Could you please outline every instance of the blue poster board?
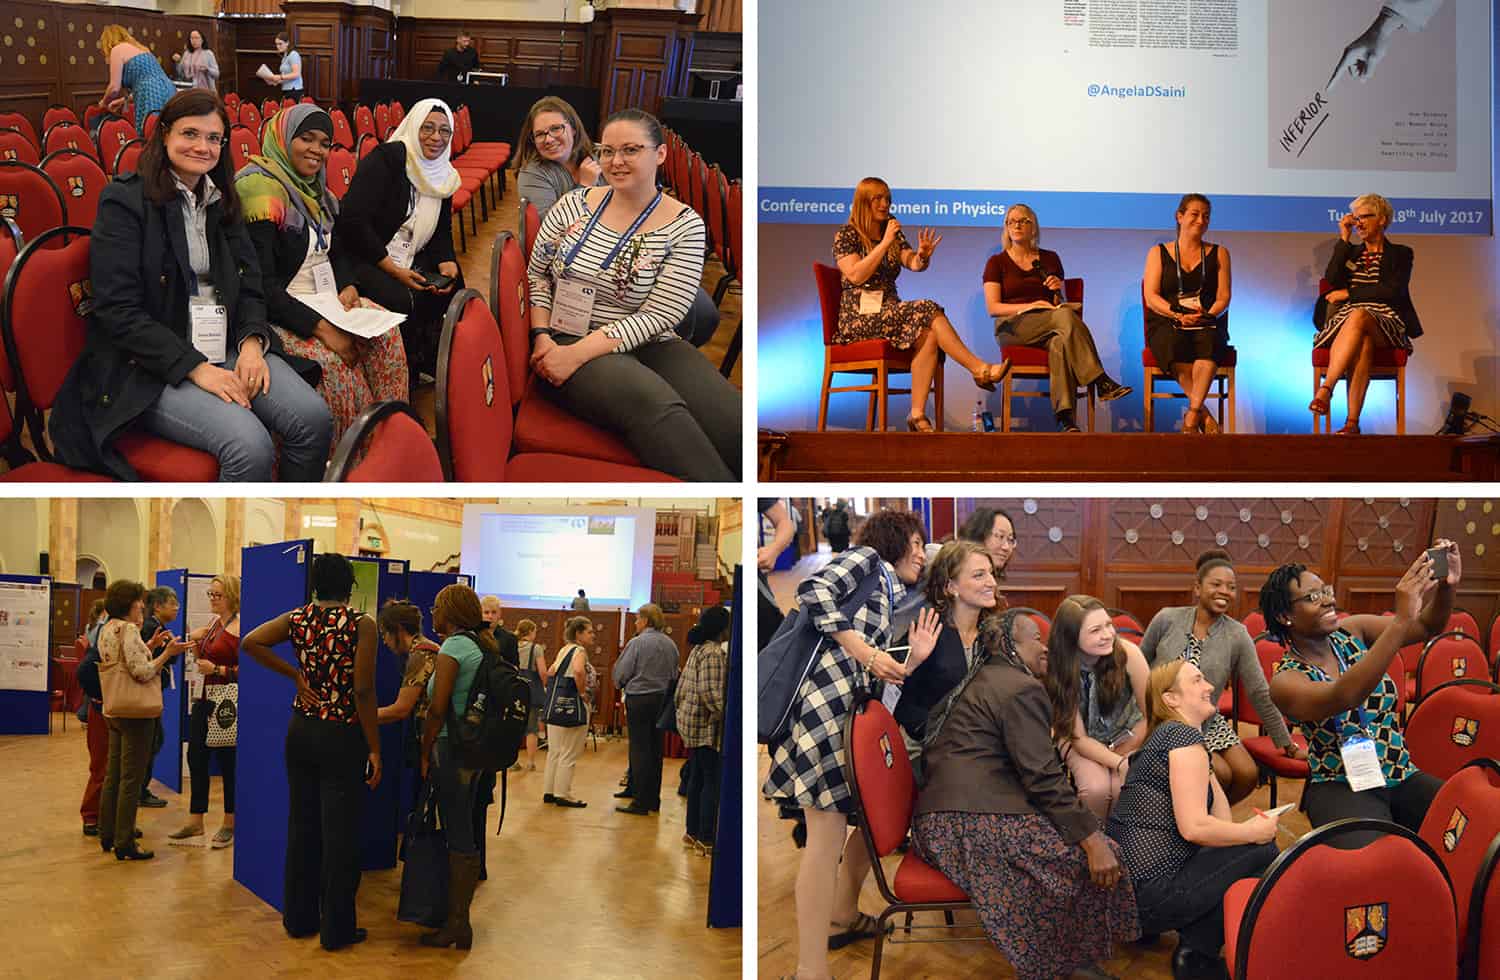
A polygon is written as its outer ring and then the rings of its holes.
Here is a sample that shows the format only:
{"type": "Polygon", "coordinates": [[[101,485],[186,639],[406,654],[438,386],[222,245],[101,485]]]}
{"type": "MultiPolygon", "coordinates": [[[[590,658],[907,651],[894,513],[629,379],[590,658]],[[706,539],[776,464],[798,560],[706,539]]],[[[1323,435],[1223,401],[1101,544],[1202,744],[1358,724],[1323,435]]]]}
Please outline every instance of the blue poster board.
{"type": "MultiPolygon", "coordinates": [[[[37,691],[0,690],[0,734],[49,734],[49,690],[37,691]]],[[[45,584],[50,588],[51,576],[0,575],[0,583],[45,584]]],[[[54,640],[50,631],[50,599],[42,603],[43,615],[48,615],[49,629],[46,647],[38,653],[50,663],[54,640]]]]}
{"type": "MultiPolygon", "coordinates": [[[[360,846],[362,871],[395,867],[402,809],[402,725],[392,724],[381,727],[380,734],[383,774],[380,784],[373,790],[366,789],[361,813],[360,846]]],[[[362,566],[376,566],[376,601],[374,607],[363,610],[374,619],[387,600],[406,596],[408,563],[397,559],[351,558],[358,576],[362,566]]],[[[395,653],[381,642],[377,649],[376,672],[376,699],[378,705],[388,705],[396,700],[403,674],[403,665],[395,653]]]]}
{"type": "MultiPolygon", "coordinates": [[[[239,740],[237,758],[237,807],[234,879],[280,912],[284,901],[284,874],[288,821],[288,788],[285,764],[285,736],[291,716],[294,691],[289,681],[244,656],[239,674],[239,740]]],[[[242,635],[309,601],[313,543],[308,539],[243,548],[241,568],[242,592],[241,621],[242,635]]],[[[276,653],[291,664],[296,661],[289,642],[274,648],[276,653]]]]}
{"type": "Polygon", "coordinates": [[[742,679],[745,654],[741,595],[743,565],[735,568],[725,716],[721,756],[721,784],[713,861],[711,870],[707,924],[711,927],[734,928],[742,925],[742,848],[743,752],[742,679]]]}
{"type": "MultiPolygon", "coordinates": [[[[185,686],[183,676],[183,657],[177,657],[170,661],[167,669],[171,675],[171,684],[163,693],[163,712],[161,717],[164,734],[163,747],[153,761],[151,776],[174,792],[181,793],[184,785],[182,744],[187,739],[185,686]]],[[[183,625],[186,620],[187,569],[171,569],[157,572],[155,580],[156,586],[172,589],[178,598],[178,616],[173,620],[161,625],[179,639],[184,631],[183,625]]]]}

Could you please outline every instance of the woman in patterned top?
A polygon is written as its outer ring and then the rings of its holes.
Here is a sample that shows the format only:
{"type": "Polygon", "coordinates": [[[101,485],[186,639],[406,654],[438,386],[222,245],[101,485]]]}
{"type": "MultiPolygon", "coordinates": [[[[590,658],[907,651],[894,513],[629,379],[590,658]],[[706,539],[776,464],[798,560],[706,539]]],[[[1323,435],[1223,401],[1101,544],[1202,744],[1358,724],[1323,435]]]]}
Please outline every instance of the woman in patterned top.
{"type": "Polygon", "coordinates": [[[1370,371],[1376,348],[1397,348],[1411,352],[1413,339],[1424,333],[1409,294],[1415,252],[1410,247],[1389,242],[1384,235],[1394,213],[1390,202],[1378,194],[1366,194],[1355,199],[1339,222],[1340,239],[1335,245],[1324,277],[1331,289],[1319,299],[1313,319],[1319,328],[1313,348],[1329,348],[1327,379],[1318,389],[1308,409],[1315,415],[1329,415],[1333,387],[1342,376],[1347,378],[1347,419],[1337,434],[1359,434],[1359,417],[1370,378],[1370,371]],[[1350,237],[1357,226],[1362,241],[1355,245],[1350,237]]]}
{"type": "Polygon", "coordinates": [[[882,682],[900,684],[922,661],[915,650],[902,663],[885,650],[892,641],[891,616],[907,587],[917,583],[925,563],[925,530],[919,518],[911,512],[884,510],[868,518],[859,531],[856,545],[797,586],[797,600],[817,630],[827,638],[793,703],[786,736],[769,744],[770,771],[762,793],[773,802],[803,810],[808,833],[795,891],[799,946],[798,979],[828,977],[827,951],[876,935],[877,921],[857,908],[858,893],[869,870],[869,854],[860,836],[847,834],[852,797],[844,775],[843,731],[857,694],[882,682]],[[864,605],[847,618],[840,609],[870,576],[880,576],[864,605]]]}
{"type": "Polygon", "coordinates": [[[1259,814],[1239,823],[1233,820],[1228,799],[1213,775],[1203,729],[1217,713],[1215,686],[1191,660],[1182,657],[1157,665],[1150,674],[1148,704],[1150,734],[1133,761],[1106,831],[1118,843],[1134,884],[1142,932],[1149,934],[1177,929],[1180,941],[1171,961],[1174,979],[1224,974],[1218,953],[1224,942],[1223,897],[1229,886],[1242,878],[1258,876],[1276,859],[1277,818],[1259,814]]]}
{"type": "MultiPolygon", "coordinates": [[[[1248,630],[1229,614],[1237,595],[1236,575],[1228,552],[1212,548],[1198,556],[1193,606],[1163,608],[1151,620],[1139,646],[1149,665],[1155,666],[1181,658],[1193,662],[1213,684],[1215,703],[1232,678],[1237,677],[1245,695],[1255,707],[1274,743],[1290,758],[1306,759],[1306,750],[1293,743],[1282,715],[1270,699],[1269,687],[1248,630]]],[[[1203,732],[1217,779],[1232,805],[1252,793],[1258,781],[1257,765],[1244,748],[1232,722],[1216,712],[1206,721],[1203,732]]]]}
{"type": "Polygon", "coordinates": [[[667,155],[660,123],[644,110],[626,109],[608,118],[596,148],[608,188],[580,188],[561,197],[543,220],[528,265],[531,304],[532,368],[550,387],[550,393],[567,411],[621,436],[645,465],[686,480],[726,482],[739,479],[741,456],[741,394],[700,353],[678,336],[675,327],[687,315],[702,279],[705,233],[703,222],[691,208],[659,192],[655,178],[667,155]]]}
{"type": "Polygon", "coordinates": [[[688,783],[686,831],[682,839],[685,845],[694,846],[705,858],[712,855],[718,811],[723,722],[726,704],[731,613],[725,606],[705,608],[687,638],[692,647],[676,688],[674,705],[678,730],[689,753],[690,774],[688,783]]]}
{"type": "Polygon", "coordinates": [[[355,583],[352,562],[338,554],[318,554],[312,564],[313,601],[259,626],[243,639],[242,647],[258,664],[292,680],[297,688],[286,743],[289,802],[283,926],[293,939],[319,933],[322,946],[330,951],[364,941],[367,931],[356,926],[355,899],[360,879],[359,824],[364,785],[373,789],[381,781],[382,767],[375,688],[376,624],[348,604],[355,583]],[[290,639],[298,667],[284,660],[271,648],[290,639]]]}
{"type": "MultiPolygon", "coordinates": [[[[437,643],[422,634],[422,616],[418,607],[407,601],[391,600],[381,609],[377,623],[381,641],[404,662],[402,681],[394,703],[379,707],[377,718],[380,725],[396,723],[411,717],[415,723],[405,730],[403,741],[404,764],[414,770],[418,768],[420,728],[425,719],[428,705],[427,690],[428,681],[436,667],[437,643]]],[[[420,780],[413,780],[412,804],[419,799],[422,787],[420,780]]]]}
{"type": "Polygon", "coordinates": [[[1397,708],[1399,679],[1391,679],[1385,671],[1401,646],[1424,641],[1443,630],[1452,610],[1454,591],[1461,578],[1461,556],[1456,544],[1445,539],[1435,544],[1446,553],[1447,576],[1438,577],[1430,554],[1422,552],[1396,585],[1393,616],[1351,615],[1339,621],[1334,589],[1302,564],[1286,564],[1273,571],[1262,588],[1259,601],[1270,635],[1288,648],[1269,685],[1273,701],[1308,739],[1310,778],[1302,799],[1313,828],[1348,816],[1392,820],[1416,832],[1442,781],[1415,768],[1405,747],[1397,708]],[[1358,761],[1360,748],[1348,748],[1350,739],[1371,740],[1379,772],[1370,774],[1372,786],[1356,790],[1345,767],[1345,752],[1358,761]]]}
{"type": "Polygon", "coordinates": [[[917,350],[912,361],[912,407],[906,420],[909,431],[934,432],[931,421],[925,416],[926,397],[939,366],[939,354],[946,353],[968,370],[979,387],[993,391],[1001,376],[1000,365],[986,363],[967,347],[939,304],[931,300],[901,301],[895,282],[902,269],[926,271],[941,237],[927,228],[919,232],[919,244],[914,250],[902,231],[900,221],[891,216],[891,188],[880,178],[866,177],[856,186],[848,223],[837,231],[832,251],[842,277],[838,324],[833,341],[838,344],[883,339],[899,350],[917,350]]]}

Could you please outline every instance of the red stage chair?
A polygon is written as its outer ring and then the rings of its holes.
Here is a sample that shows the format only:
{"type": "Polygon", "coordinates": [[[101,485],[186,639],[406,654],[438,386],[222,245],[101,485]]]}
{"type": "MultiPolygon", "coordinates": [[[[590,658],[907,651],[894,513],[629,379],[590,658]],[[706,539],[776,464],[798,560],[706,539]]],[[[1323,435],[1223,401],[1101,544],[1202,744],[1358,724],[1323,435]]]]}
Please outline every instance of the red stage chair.
{"type": "MultiPolygon", "coordinates": [[[[882,859],[896,852],[907,839],[915,807],[917,786],[899,726],[884,705],[876,699],[856,704],[845,726],[845,776],[853,797],[855,824],[870,854],[874,881],[887,905],[880,913],[871,966],[871,980],[879,978],[888,922],[898,915],[929,911],[945,913],[952,928],[951,913],[975,908],[967,895],[938,870],[923,860],[913,848],[902,854],[894,876],[888,881],[882,859]]],[[[933,941],[987,941],[985,935],[933,941]]]]}
{"type": "Polygon", "coordinates": [[[1349,819],[1336,821],[1311,832],[1281,854],[1261,879],[1245,878],[1230,887],[1224,898],[1225,956],[1233,980],[1282,980],[1289,976],[1328,978],[1371,978],[1422,977],[1426,980],[1454,980],[1457,975],[1458,948],[1453,885],[1440,859],[1425,841],[1399,824],[1381,820],[1349,819]],[[1331,845],[1352,833],[1383,835],[1354,851],[1331,845]]]}
{"type": "Polygon", "coordinates": [[[77,123],[61,122],[49,128],[43,136],[43,153],[48,154],[60,149],[72,149],[87,153],[97,159],[97,149],[84,128],[77,123]]]}
{"type": "MultiPolygon", "coordinates": [[[[1370,373],[1371,380],[1393,380],[1396,385],[1396,433],[1405,434],[1405,408],[1406,392],[1405,375],[1409,354],[1404,349],[1377,347],[1370,373]]],[[[1312,350],[1312,364],[1314,371],[1314,398],[1317,393],[1317,389],[1327,382],[1330,353],[1330,349],[1325,347],[1312,350]]],[[[1313,415],[1314,433],[1331,432],[1332,415],[1324,416],[1313,415]]],[[[1326,295],[1332,288],[1326,279],[1320,279],[1318,296],[1326,295]]]]}
{"type": "Polygon", "coordinates": [[[52,127],[56,123],[64,121],[79,124],[79,118],[74,110],[61,104],[53,104],[44,112],[42,128],[44,132],[52,127]]]}
{"type": "MultiPolygon", "coordinates": [[[[112,173],[117,175],[134,172],[137,167],[139,158],[145,147],[145,139],[136,139],[130,141],[121,148],[112,164],[112,173]]],[[[148,120],[148,129],[150,125],[148,120]]]]}
{"type": "Polygon", "coordinates": [[[356,134],[360,136],[367,134],[378,138],[373,114],[369,106],[361,104],[355,107],[354,124],[356,134]]]}
{"type": "Polygon", "coordinates": [[[69,222],[90,229],[94,222],[100,196],[110,179],[94,158],[85,152],[72,150],[59,150],[51,153],[42,161],[41,168],[64,194],[69,222]]]}
{"type": "MultiPolygon", "coordinates": [[[[1168,398],[1187,398],[1187,394],[1178,388],[1171,391],[1156,391],[1157,383],[1169,383],[1175,386],[1176,380],[1169,370],[1157,364],[1148,344],[1144,343],[1149,308],[1145,301],[1144,281],[1141,288],[1143,324],[1143,340],[1142,359],[1145,393],[1143,417],[1144,431],[1154,431],[1154,400],[1168,398]]],[[[1229,345],[1224,361],[1218,364],[1205,404],[1210,398],[1218,402],[1217,422],[1225,433],[1235,432],[1235,370],[1237,363],[1237,350],[1229,345]]],[[[1227,329],[1228,311],[1220,318],[1227,329]]]]}
{"type": "Polygon", "coordinates": [[[246,100],[241,103],[239,113],[239,124],[250,130],[254,134],[259,134],[263,121],[262,115],[253,102],[246,100]]]}
{"type": "Polygon", "coordinates": [[[1414,702],[1420,702],[1427,694],[1449,681],[1466,678],[1488,679],[1491,675],[1491,666],[1487,656],[1477,640],[1461,632],[1454,631],[1439,634],[1428,640],[1417,663],[1414,702]]]}
{"type": "Polygon", "coordinates": [[[344,112],[338,108],[329,109],[329,114],[333,122],[333,143],[352,150],[356,145],[354,133],[344,112]]]}
{"type": "Polygon", "coordinates": [[[1442,779],[1449,778],[1470,760],[1483,757],[1500,758],[1500,685],[1481,679],[1449,681],[1435,689],[1413,709],[1404,729],[1404,738],[1413,762],[1418,768],[1442,779]]]}
{"type": "Polygon", "coordinates": [[[39,164],[40,158],[34,143],[20,130],[13,127],[0,128],[0,161],[17,161],[35,165],[39,164]]]}
{"type": "Polygon", "coordinates": [[[356,150],[358,158],[362,160],[366,156],[378,146],[379,142],[373,134],[364,134],[359,137],[356,150]]]}
{"type": "MultiPolygon", "coordinates": [[[[98,158],[101,165],[112,168],[114,161],[123,147],[131,140],[138,137],[132,122],[117,117],[104,120],[97,133],[98,158]]],[[[112,169],[108,173],[114,173],[112,169]]]]}
{"type": "Polygon", "coordinates": [[[234,168],[237,172],[249,163],[251,157],[260,154],[260,142],[255,132],[245,126],[241,125],[232,128],[227,138],[234,168]]]}
{"type": "MultiPolygon", "coordinates": [[[[42,415],[51,408],[67,373],[83,349],[92,294],[89,266],[89,229],[67,226],[43,233],[22,251],[6,281],[3,330],[7,349],[14,353],[18,414],[26,423],[38,452],[47,462],[52,460],[42,415]]],[[[218,478],[218,461],[210,454],[151,435],[135,427],[116,436],[115,446],[144,481],[215,482],[218,478]]]]}
{"type": "MultiPolygon", "coordinates": [[[[1002,408],[1001,431],[1011,432],[1011,399],[1015,397],[1046,398],[1050,396],[1048,357],[1046,346],[1022,345],[1008,345],[1001,348],[1002,360],[1001,394],[1002,408]],[[1039,391],[1016,391],[1012,385],[1015,380],[1039,381],[1044,384],[1039,391]]],[[[1065,282],[1065,298],[1067,302],[1084,303],[1084,280],[1080,278],[1067,278],[1065,282]]],[[[1084,429],[1091,432],[1095,429],[1096,399],[1092,388],[1079,389],[1087,402],[1087,419],[1084,429]]]]}
{"type": "Polygon", "coordinates": [[[521,196],[519,200],[518,217],[518,239],[522,246],[524,260],[529,263],[531,253],[541,222],[538,210],[527,198],[521,196]]]}
{"type": "Polygon", "coordinates": [[[15,128],[28,140],[34,151],[40,151],[40,141],[31,122],[24,114],[17,112],[0,112],[0,127],[15,128]]]}
{"type": "Polygon", "coordinates": [[[376,127],[375,131],[377,136],[382,142],[388,138],[392,128],[390,121],[389,107],[383,103],[379,103],[374,107],[373,114],[376,127]]]}
{"type": "Polygon", "coordinates": [[[47,231],[67,224],[67,213],[63,195],[56,182],[39,167],[17,161],[0,162],[0,217],[8,219],[18,226],[27,242],[47,231]]]}
{"type": "Polygon", "coordinates": [[[357,165],[357,161],[352,151],[340,145],[335,145],[326,158],[326,171],[328,187],[335,197],[341,200],[351,183],[357,165]]]}
{"type": "Polygon", "coordinates": [[[342,436],[325,473],[324,482],[440,482],[444,479],[441,461],[423,423],[410,406],[403,402],[387,401],[372,406],[362,413],[342,436]]]}
{"type": "MultiPolygon", "coordinates": [[[[915,350],[898,350],[885,339],[867,340],[835,345],[833,338],[837,327],[842,275],[836,267],[814,262],[813,269],[821,304],[825,360],[817,431],[825,431],[829,399],[831,393],[866,392],[869,399],[865,429],[879,431],[887,430],[887,400],[891,395],[911,394],[910,388],[890,388],[889,381],[890,374],[909,374],[915,350]],[[870,375],[870,384],[833,387],[832,382],[836,374],[870,375]]],[[[943,429],[944,383],[944,356],[940,353],[938,366],[934,376],[935,409],[932,424],[939,432],[943,429]]],[[[925,412],[926,392],[921,400],[925,412]]]]}
{"type": "Polygon", "coordinates": [[[1500,839],[1500,764],[1493,759],[1481,758],[1469,762],[1445,782],[1432,802],[1418,834],[1439,857],[1453,882],[1456,905],[1457,934],[1460,950],[1467,950],[1470,940],[1478,938],[1469,934],[1477,925],[1471,921],[1472,903],[1477,903],[1483,894],[1478,881],[1487,854],[1497,849],[1495,842],[1500,839]]]}

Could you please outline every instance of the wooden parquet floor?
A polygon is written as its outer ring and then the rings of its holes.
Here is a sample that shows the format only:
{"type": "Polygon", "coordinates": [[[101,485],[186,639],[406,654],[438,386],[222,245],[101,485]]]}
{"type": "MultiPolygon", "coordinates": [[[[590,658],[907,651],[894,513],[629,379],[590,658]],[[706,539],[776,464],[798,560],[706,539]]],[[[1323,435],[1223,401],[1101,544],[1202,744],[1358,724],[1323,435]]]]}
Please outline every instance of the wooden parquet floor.
{"type": "MultiPolygon", "coordinates": [[[[150,862],[122,863],[102,854],[95,839],[81,836],[78,804],[88,770],[83,730],[71,720],[65,735],[56,716],[53,736],[0,736],[0,978],[171,978],[451,976],[595,980],[605,978],[741,977],[741,931],[705,927],[710,862],[680,845],[686,802],[675,794],[681,761],[666,760],[662,813],[650,819],[616,814],[611,796],[627,764],[626,740],[599,740],[599,752],[586,748],[575,775],[574,793],[591,804],[584,810],[563,810],[541,803],[542,772],[513,774],[504,832],[496,838],[497,808],[492,808],[488,840],[490,877],[477,891],[471,913],[476,935],[472,951],[431,950],[417,944],[421,928],[395,921],[401,869],[364,873],[359,894],[359,922],[370,930],[366,943],[333,954],[322,951],[315,939],[287,939],[277,913],[232,879],[232,851],[168,847],[164,836],[184,822],[188,800],[154,784],[168,808],[140,811],[145,844],[158,852],[150,862]]],[[[223,806],[216,778],[207,825],[211,834],[223,806]]]]}

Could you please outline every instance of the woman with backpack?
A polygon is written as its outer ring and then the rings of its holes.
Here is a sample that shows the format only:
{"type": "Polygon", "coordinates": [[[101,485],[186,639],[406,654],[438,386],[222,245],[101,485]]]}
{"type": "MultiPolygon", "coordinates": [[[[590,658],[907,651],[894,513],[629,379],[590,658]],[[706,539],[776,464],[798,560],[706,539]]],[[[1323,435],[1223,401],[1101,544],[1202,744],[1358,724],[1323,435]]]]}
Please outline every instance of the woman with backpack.
{"type": "Polygon", "coordinates": [[[549,748],[545,772],[543,802],[567,808],[583,808],[588,804],[570,795],[575,765],[586,740],[592,695],[588,678],[588,647],[594,643],[594,628],[588,616],[574,616],[565,623],[564,633],[567,645],[560,651],[549,677],[545,715],[549,748]],[[570,693],[574,699],[576,712],[569,715],[566,710],[570,693]],[[570,680],[574,690],[568,691],[570,680]]]}
{"type": "Polygon", "coordinates": [[[457,721],[466,711],[475,678],[485,658],[499,659],[498,645],[485,623],[479,596],[468,586],[454,584],[444,587],[435,598],[432,613],[434,631],[445,638],[436,659],[437,666],[428,683],[429,705],[421,741],[420,770],[425,781],[430,775],[436,782],[440,818],[446,830],[449,855],[448,919],[439,931],[421,936],[423,946],[472,948],[473,932],[468,913],[482,864],[474,817],[483,770],[463,768],[457,754],[457,721]]]}

